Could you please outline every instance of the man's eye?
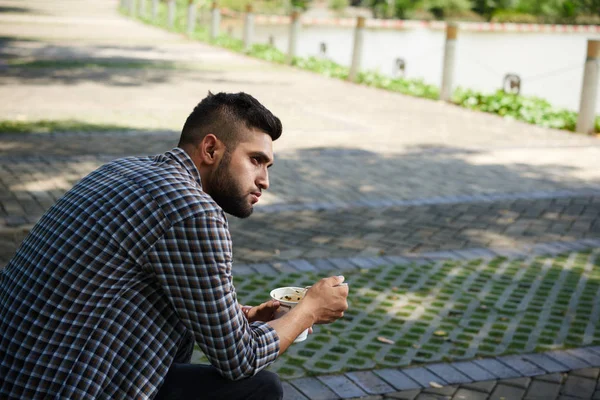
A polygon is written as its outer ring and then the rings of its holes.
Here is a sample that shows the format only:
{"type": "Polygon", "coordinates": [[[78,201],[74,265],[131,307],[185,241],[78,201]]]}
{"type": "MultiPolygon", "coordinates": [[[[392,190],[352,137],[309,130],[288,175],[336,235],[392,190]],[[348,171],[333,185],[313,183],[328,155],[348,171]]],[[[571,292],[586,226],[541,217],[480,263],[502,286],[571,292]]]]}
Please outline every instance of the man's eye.
{"type": "Polygon", "coordinates": [[[252,157],[251,159],[253,164],[258,165],[260,162],[259,158],[257,157],[252,157]]]}

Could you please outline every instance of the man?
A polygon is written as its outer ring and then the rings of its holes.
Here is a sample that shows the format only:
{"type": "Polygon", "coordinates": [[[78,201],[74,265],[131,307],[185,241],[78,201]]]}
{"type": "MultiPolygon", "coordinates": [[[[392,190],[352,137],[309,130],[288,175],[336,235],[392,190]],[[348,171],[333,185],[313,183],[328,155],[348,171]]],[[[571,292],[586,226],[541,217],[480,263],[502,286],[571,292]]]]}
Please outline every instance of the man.
{"type": "Polygon", "coordinates": [[[231,275],[232,245],[224,212],[244,218],[250,215],[263,190],[269,188],[268,168],[273,162],[272,141],[281,136],[281,121],[251,96],[246,94],[209,94],[188,117],[177,149],[155,157],[125,158],[108,163],[81,180],[39,220],[0,276],[0,398],[107,399],[228,399],[281,399],[282,387],[276,375],[262,370],[286,350],[300,333],[314,324],[331,322],[343,316],[348,289],[339,285],[344,277],[331,277],[315,283],[298,306],[279,320],[270,320],[279,303],[271,301],[244,312],[238,303],[231,275]],[[212,366],[189,365],[194,340],[208,357],[212,366]]]}

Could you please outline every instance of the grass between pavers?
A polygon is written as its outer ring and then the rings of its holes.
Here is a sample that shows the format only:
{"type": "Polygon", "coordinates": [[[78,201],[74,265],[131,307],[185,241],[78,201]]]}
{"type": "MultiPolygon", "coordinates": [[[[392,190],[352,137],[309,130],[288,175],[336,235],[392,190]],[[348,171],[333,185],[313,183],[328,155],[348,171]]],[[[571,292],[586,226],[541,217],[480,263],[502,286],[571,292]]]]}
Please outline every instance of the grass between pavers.
{"type": "Polygon", "coordinates": [[[37,134],[50,133],[79,132],[122,132],[131,130],[131,128],[123,126],[111,124],[100,124],[92,123],[76,120],[46,120],[28,121],[6,120],[0,120],[0,134],[12,133],[33,133],[37,134]]]}
{"type": "MultiPolygon", "coordinates": [[[[344,273],[350,286],[349,307],[344,318],[330,325],[315,326],[315,331],[305,342],[294,344],[269,368],[279,373],[284,379],[357,370],[415,365],[441,361],[463,360],[484,357],[535,352],[600,344],[600,306],[597,301],[600,290],[600,252],[586,251],[562,254],[558,256],[511,260],[501,257],[486,261],[449,261],[418,265],[414,264],[386,266],[344,273]]],[[[268,300],[270,289],[281,286],[308,286],[327,274],[291,273],[274,276],[236,276],[234,267],[234,279],[240,303],[256,305],[268,300]]],[[[208,362],[197,350],[193,362],[208,362]]]]}

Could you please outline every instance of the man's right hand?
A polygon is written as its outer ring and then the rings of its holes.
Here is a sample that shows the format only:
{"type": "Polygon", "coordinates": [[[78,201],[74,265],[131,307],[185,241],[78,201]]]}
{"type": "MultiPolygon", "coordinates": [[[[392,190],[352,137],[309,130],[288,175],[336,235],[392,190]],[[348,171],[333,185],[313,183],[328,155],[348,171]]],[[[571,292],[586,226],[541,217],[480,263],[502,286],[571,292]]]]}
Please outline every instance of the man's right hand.
{"type": "Polygon", "coordinates": [[[310,327],[314,324],[321,324],[333,322],[344,316],[344,312],[348,307],[347,301],[348,291],[348,285],[341,285],[345,278],[341,276],[335,276],[322,279],[310,288],[298,305],[280,318],[268,322],[268,324],[276,330],[280,340],[280,350],[279,355],[286,351],[293,341],[300,335],[302,331],[310,327]]]}
{"type": "Polygon", "coordinates": [[[297,307],[303,307],[304,311],[310,313],[313,317],[315,324],[321,324],[330,323],[335,321],[343,316],[348,307],[347,298],[349,289],[347,285],[342,285],[344,278],[343,276],[334,276],[326,278],[320,280],[309,289],[302,300],[297,307]]]}

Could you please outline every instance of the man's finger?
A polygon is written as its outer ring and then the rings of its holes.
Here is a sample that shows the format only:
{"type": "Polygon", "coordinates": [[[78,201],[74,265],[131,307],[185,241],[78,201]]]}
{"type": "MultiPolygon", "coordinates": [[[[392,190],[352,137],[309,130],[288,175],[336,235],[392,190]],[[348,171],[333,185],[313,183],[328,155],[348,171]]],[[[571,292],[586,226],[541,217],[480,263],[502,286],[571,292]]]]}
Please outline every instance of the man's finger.
{"type": "Polygon", "coordinates": [[[332,286],[337,286],[343,283],[345,279],[346,278],[342,275],[338,275],[340,276],[332,276],[328,278],[324,278],[326,279],[324,280],[332,286]]]}

